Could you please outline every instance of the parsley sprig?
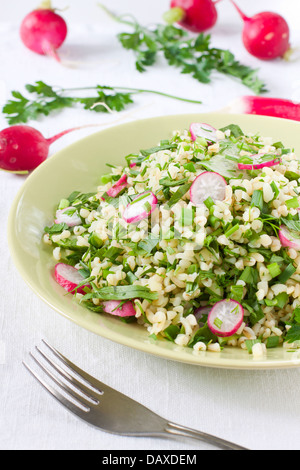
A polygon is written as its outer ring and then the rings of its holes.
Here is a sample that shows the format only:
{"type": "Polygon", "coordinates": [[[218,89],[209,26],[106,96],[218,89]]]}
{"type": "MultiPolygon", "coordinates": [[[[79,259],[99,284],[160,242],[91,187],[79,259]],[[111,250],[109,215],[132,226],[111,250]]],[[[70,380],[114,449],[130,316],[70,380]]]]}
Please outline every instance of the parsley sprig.
{"type": "Polygon", "coordinates": [[[6,116],[7,120],[10,125],[21,123],[25,123],[31,120],[36,120],[41,116],[47,116],[56,111],[61,111],[65,108],[70,108],[76,106],[80,106],[87,110],[98,112],[107,113],[112,111],[117,112],[123,111],[127,106],[134,103],[133,96],[139,94],[145,93],[159,95],[164,97],[191,103],[199,104],[203,103],[198,100],[192,100],[153,90],[124,87],[114,87],[97,85],[89,87],[68,88],[68,89],[49,85],[42,81],[38,81],[34,84],[27,84],[25,87],[30,96],[26,97],[20,91],[12,91],[12,99],[5,104],[2,111],[6,116]],[[76,94],[86,92],[94,92],[93,96],[76,96],[76,94]]]}
{"type": "Polygon", "coordinates": [[[160,54],[164,56],[169,65],[180,69],[182,74],[189,74],[195,79],[203,83],[210,83],[214,71],[237,78],[246,86],[257,94],[263,93],[267,91],[264,83],[258,78],[257,70],[242,64],[235,57],[229,50],[217,48],[211,46],[211,35],[201,34],[191,37],[188,32],[181,28],[171,25],[157,24],[152,27],[145,27],[137,22],[132,16],[118,16],[109,11],[106,7],[100,5],[113,19],[132,28],[134,32],[124,32],[119,34],[118,38],[122,45],[125,49],[134,51],[136,58],[136,67],[139,72],[145,72],[147,68],[155,64],[160,54]]]}

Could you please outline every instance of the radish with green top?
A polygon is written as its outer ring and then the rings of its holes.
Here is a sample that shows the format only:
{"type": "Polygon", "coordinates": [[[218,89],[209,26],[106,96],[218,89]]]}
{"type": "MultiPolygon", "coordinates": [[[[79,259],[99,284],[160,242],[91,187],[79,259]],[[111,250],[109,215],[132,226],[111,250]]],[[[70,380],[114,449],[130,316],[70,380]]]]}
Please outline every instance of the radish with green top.
{"type": "Polygon", "coordinates": [[[231,0],[244,22],[243,37],[243,43],[250,54],[262,60],[270,60],[283,57],[291,50],[290,43],[290,33],[289,26],[285,19],[279,14],[272,12],[263,12],[251,17],[246,16],[237,5],[235,1],[231,0]]]}
{"type": "Polygon", "coordinates": [[[146,218],[156,209],[158,201],[156,196],[150,191],[141,194],[136,197],[132,202],[128,204],[123,213],[123,218],[127,223],[132,224],[136,223],[146,218]]]}
{"type": "Polygon", "coordinates": [[[164,18],[167,23],[172,24],[178,22],[183,28],[196,33],[201,33],[210,29],[216,24],[218,16],[217,10],[215,5],[219,1],[205,0],[172,0],[170,5],[171,9],[164,14],[164,18]]]}
{"type": "Polygon", "coordinates": [[[282,246],[285,247],[295,249],[296,251],[300,251],[300,238],[296,237],[292,233],[286,226],[282,225],[280,227],[279,234],[279,238],[282,246]]]}
{"type": "Polygon", "coordinates": [[[219,337],[229,337],[235,334],[240,328],[243,322],[244,318],[244,310],[241,304],[231,299],[226,299],[216,303],[212,308],[208,316],[208,326],[212,333],[219,337]]]}
{"type": "Polygon", "coordinates": [[[0,169],[10,172],[15,173],[23,172],[24,173],[32,171],[45,161],[49,154],[49,147],[60,138],[71,132],[85,128],[99,126],[94,124],[77,127],[67,130],[60,133],[51,138],[45,138],[38,130],[26,125],[18,125],[12,126],[0,131],[0,169]]]}
{"type": "Polygon", "coordinates": [[[204,123],[192,123],[190,126],[190,131],[192,140],[195,141],[199,138],[203,138],[208,141],[207,142],[208,144],[212,144],[216,142],[217,142],[216,131],[217,131],[215,128],[208,124],[204,123]]]}
{"type": "Polygon", "coordinates": [[[211,172],[207,171],[199,175],[194,181],[190,189],[190,199],[193,205],[199,207],[203,205],[206,200],[210,197],[214,202],[219,201],[223,201],[226,196],[226,191],[227,183],[225,179],[219,174],[215,172],[211,172]]]}
{"type": "Polygon", "coordinates": [[[67,37],[68,29],[65,20],[55,12],[51,5],[51,1],[44,1],[38,8],[27,15],[22,22],[20,29],[20,36],[25,46],[32,51],[41,55],[47,55],[52,57],[59,62],[61,61],[57,51],[62,45],[67,37]]]}
{"type": "Polygon", "coordinates": [[[136,315],[135,306],[134,308],[133,302],[129,301],[126,302],[118,300],[109,300],[111,301],[106,301],[102,303],[103,309],[104,312],[113,315],[120,317],[131,317],[136,315]]]}
{"type": "Polygon", "coordinates": [[[77,287],[84,282],[84,278],[76,268],[72,266],[62,263],[58,263],[55,267],[55,278],[58,284],[66,290],[67,292],[75,294],[76,292],[85,295],[84,288],[90,286],[87,284],[77,287]]]}
{"type": "Polygon", "coordinates": [[[80,217],[77,212],[76,208],[72,207],[68,207],[66,208],[57,210],[56,215],[55,223],[58,224],[65,224],[69,226],[67,227],[72,227],[80,225],[82,225],[82,221],[80,217]]]}

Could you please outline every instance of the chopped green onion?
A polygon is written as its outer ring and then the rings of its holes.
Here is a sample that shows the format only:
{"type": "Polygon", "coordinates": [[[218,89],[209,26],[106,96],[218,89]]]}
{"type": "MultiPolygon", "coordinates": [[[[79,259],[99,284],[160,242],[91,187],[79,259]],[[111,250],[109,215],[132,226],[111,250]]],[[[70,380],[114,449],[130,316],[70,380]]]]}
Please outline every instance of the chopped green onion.
{"type": "Polygon", "coordinates": [[[204,202],[205,206],[209,209],[214,206],[215,206],[215,204],[214,200],[211,197],[207,198],[204,202]]]}
{"type": "Polygon", "coordinates": [[[239,224],[237,224],[233,225],[230,229],[228,229],[225,233],[226,238],[228,238],[236,232],[239,228],[239,224]]]}
{"type": "Polygon", "coordinates": [[[291,262],[282,273],[279,277],[278,280],[279,282],[284,284],[296,271],[296,269],[291,262]]]}
{"type": "Polygon", "coordinates": [[[281,270],[279,265],[277,263],[273,263],[267,266],[267,267],[272,278],[274,278],[280,275],[281,274],[281,270]]]}
{"type": "Polygon", "coordinates": [[[288,209],[293,209],[291,208],[295,209],[299,207],[299,204],[298,197],[294,197],[286,201],[286,205],[288,209]]]}

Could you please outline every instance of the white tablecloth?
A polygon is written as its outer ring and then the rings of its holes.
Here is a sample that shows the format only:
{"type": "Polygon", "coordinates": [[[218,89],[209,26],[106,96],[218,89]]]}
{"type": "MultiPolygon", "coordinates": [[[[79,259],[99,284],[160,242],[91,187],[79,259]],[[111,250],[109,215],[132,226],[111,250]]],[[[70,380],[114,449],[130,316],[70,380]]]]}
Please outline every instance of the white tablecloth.
{"type": "MultiPolygon", "coordinates": [[[[22,361],[41,339],[45,338],[83,368],[113,387],[134,398],[166,418],[231,440],[253,449],[299,449],[300,396],[300,370],[258,371],[241,371],[208,369],[166,361],[106,340],[78,327],[49,308],[28,288],[13,265],[7,246],[6,227],[10,206],[25,178],[0,172],[0,210],[2,225],[0,233],[0,274],[1,284],[0,307],[0,449],[73,449],[114,450],[122,449],[175,450],[212,449],[208,444],[198,442],[119,437],[98,431],[79,420],[56,403],[39,385],[23,367],[22,361]]],[[[50,59],[38,56],[25,49],[19,40],[18,26],[25,14],[36,6],[36,0],[13,0],[2,4],[0,22],[0,97],[1,105],[9,98],[11,89],[24,90],[24,85],[39,80],[67,87],[101,84],[150,88],[203,100],[203,106],[182,103],[150,95],[140,95],[131,110],[134,114],[123,113],[124,121],[157,115],[218,110],[238,96],[249,93],[248,89],[229,78],[215,74],[212,85],[203,85],[167,66],[163,61],[143,75],[135,71],[133,55],[121,49],[115,34],[122,31],[122,26],[111,22],[92,0],[55,1],[57,8],[71,5],[63,14],[69,25],[69,37],[61,51],[62,57],[81,63],[75,68],[64,68],[50,59]]],[[[232,50],[242,62],[260,68],[260,75],[268,85],[270,96],[300,99],[299,61],[286,62],[278,61],[267,63],[258,61],[246,52],[241,42],[242,22],[228,0],[218,5],[220,15],[218,24],[212,32],[213,44],[232,50]]],[[[109,126],[116,117],[82,111],[66,110],[54,117],[49,117],[31,124],[49,137],[64,129],[82,124],[102,122],[109,126]]],[[[272,0],[247,2],[240,0],[240,5],[251,14],[259,11],[271,9],[283,13],[291,25],[293,46],[299,47],[300,38],[299,25],[300,6],[298,0],[272,0]]],[[[142,22],[157,22],[168,7],[168,0],[153,0],[149,3],[136,0],[110,0],[106,5],[120,13],[131,12],[142,22]]],[[[51,154],[95,130],[87,129],[64,137],[51,147],[51,154]]],[[[0,115],[0,128],[8,127],[4,117],[0,115]]]]}

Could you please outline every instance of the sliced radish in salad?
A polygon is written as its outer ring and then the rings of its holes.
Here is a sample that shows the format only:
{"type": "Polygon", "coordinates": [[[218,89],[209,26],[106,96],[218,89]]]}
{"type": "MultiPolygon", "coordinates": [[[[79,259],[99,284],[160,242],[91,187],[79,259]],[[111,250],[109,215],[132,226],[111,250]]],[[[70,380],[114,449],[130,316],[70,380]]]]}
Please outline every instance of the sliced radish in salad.
{"type": "Polygon", "coordinates": [[[250,170],[261,169],[265,167],[270,167],[275,166],[281,164],[281,159],[279,158],[274,158],[268,161],[260,161],[260,159],[265,156],[263,154],[259,154],[257,155],[253,155],[248,158],[253,158],[253,164],[251,163],[238,163],[238,168],[241,170],[250,170]]]}
{"type": "Polygon", "coordinates": [[[285,247],[292,248],[298,251],[300,251],[300,238],[296,238],[292,233],[286,226],[282,225],[281,226],[279,232],[279,238],[282,246],[285,247]]]}
{"type": "Polygon", "coordinates": [[[190,127],[190,131],[192,140],[196,141],[197,138],[201,137],[207,140],[209,144],[210,143],[214,143],[217,142],[216,131],[216,129],[208,124],[204,123],[192,123],[190,127]]]}
{"type": "Polygon", "coordinates": [[[135,223],[142,220],[146,218],[154,211],[157,206],[158,201],[156,197],[153,193],[149,191],[141,194],[136,197],[132,202],[128,204],[124,211],[123,215],[123,219],[128,223],[135,223]]]}
{"type": "Polygon", "coordinates": [[[197,308],[194,312],[194,316],[195,316],[199,325],[203,325],[205,324],[201,321],[204,316],[209,314],[212,309],[212,306],[204,306],[206,307],[201,307],[197,308]]]}
{"type": "Polygon", "coordinates": [[[192,203],[196,206],[201,206],[204,202],[204,201],[210,197],[215,201],[223,201],[226,196],[226,190],[227,184],[225,179],[219,174],[215,172],[211,172],[207,171],[199,175],[194,181],[190,189],[190,199],[192,203]]]}
{"type": "MultiPolygon", "coordinates": [[[[82,283],[84,279],[77,269],[72,266],[62,263],[58,263],[55,267],[55,278],[59,285],[63,287],[67,292],[71,292],[75,293],[74,289],[76,289],[78,285],[82,283]]],[[[77,293],[85,294],[84,287],[89,287],[89,283],[78,288],[77,293]]]]}
{"type": "Polygon", "coordinates": [[[64,223],[68,225],[69,227],[73,227],[82,224],[82,221],[80,217],[77,212],[76,208],[72,207],[68,207],[66,208],[61,210],[57,210],[56,215],[55,223],[58,224],[64,223]]]}
{"type": "Polygon", "coordinates": [[[237,302],[231,299],[226,299],[216,303],[213,307],[208,316],[208,326],[212,333],[220,337],[229,337],[236,333],[242,325],[244,317],[244,311],[242,306],[237,302]]]}
{"type": "Polygon", "coordinates": [[[130,300],[124,303],[122,301],[118,300],[110,300],[112,301],[107,301],[102,303],[104,312],[109,313],[109,314],[121,317],[128,317],[135,316],[136,312],[133,304],[130,300]]]}
{"type": "Polygon", "coordinates": [[[127,179],[127,175],[124,175],[107,191],[107,195],[110,197],[115,198],[127,185],[128,184],[127,179]]]}

